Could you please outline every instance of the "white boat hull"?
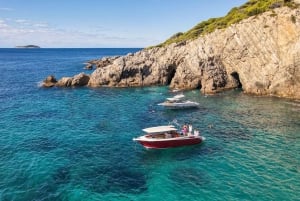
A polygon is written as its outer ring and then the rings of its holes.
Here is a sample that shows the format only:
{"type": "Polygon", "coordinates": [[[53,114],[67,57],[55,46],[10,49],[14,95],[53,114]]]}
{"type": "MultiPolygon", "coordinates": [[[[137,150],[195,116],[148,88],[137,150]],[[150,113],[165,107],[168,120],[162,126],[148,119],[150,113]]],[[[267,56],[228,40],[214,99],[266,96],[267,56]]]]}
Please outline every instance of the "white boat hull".
{"type": "Polygon", "coordinates": [[[171,102],[167,102],[159,103],[158,105],[164,106],[164,107],[172,109],[176,109],[191,108],[197,108],[199,105],[199,103],[188,101],[186,102],[177,102],[173,103],[171,102]]]}

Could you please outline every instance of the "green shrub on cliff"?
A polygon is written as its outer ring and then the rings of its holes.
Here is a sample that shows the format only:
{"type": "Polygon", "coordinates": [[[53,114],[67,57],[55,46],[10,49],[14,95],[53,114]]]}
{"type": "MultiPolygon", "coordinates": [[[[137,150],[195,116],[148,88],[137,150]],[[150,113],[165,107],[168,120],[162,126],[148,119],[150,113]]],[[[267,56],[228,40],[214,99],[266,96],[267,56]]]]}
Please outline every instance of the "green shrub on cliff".
{"type": "Polygon", "coordinates": [[[218,18],[212,18],[202,22],[198,24],[194,27],[188,31],[184,33],[178,33],[174,35],[164,42],[157,46],[163,46],[168,45],[172,43],[183,42],[188,40],[192,40],[198,37],[214,31],[217,29],[223,29],[228,27],[232,24],[240,22],[242,20],[276,8],[284,6],[288,6],[294,8],[298,6],[291,0],[250,0],[239,7],[235,7],[230,10],[226,16],[218,18]]]}

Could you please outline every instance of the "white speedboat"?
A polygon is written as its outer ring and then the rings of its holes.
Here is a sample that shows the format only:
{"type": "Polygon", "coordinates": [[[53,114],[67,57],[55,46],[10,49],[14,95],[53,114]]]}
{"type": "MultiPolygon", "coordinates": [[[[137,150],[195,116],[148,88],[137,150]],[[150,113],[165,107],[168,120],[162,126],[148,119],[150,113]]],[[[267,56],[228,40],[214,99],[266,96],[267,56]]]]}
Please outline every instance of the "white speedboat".
{"type": "Polygon", "coordinates": [[[193,108],[197,108],[199,105],[199,103],[190,101],[175,101],[177,102],[170,101],[166,101],[162,103],[157,104],[171,109],[176,109],[193,108]]]}
{"type": "Polygon", "coordinates": [[[185,96],[182,94],[178,94],[173,97],[169,98],[168,97],[166,101],[158,104],[158,105],[163,106],[170,109],[176,109],[193,108],[197,108],[199,105],[199,103],[187,100],[183,100],[181,99],[185,96]]]}

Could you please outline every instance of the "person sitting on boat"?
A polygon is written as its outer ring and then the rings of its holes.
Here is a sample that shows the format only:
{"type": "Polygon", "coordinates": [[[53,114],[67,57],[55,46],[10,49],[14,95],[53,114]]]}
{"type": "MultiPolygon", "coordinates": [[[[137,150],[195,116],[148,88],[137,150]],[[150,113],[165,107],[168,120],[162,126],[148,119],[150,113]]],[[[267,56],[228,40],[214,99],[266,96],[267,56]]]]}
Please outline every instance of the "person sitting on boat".
{"type": "Polygon", "coordinates": [[[169,133],[165,133],[164,136],[165,134],[165,138],[171,138],[173,136],[169,133]]]}
{"type": "Polygon", "coordinates": [[[184,136],[185,135],[186,136],[188,132],[188,130],[187,125],[184,125],[182,131],[184,136]]]}
{"type": "Polygon", "coordinates": [[[176,131],[172,131],[170,132],[171,138],[178,137],[179,137],[179,133],[175,132],[176,131]]]}

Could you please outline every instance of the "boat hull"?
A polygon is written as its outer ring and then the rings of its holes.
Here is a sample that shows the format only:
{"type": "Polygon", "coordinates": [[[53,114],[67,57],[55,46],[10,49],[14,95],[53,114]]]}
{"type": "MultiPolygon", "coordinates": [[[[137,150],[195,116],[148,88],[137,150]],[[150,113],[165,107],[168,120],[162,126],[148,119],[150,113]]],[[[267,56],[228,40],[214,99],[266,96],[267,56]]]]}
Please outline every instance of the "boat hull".
{"type": "Polygon", "coordinates": [[[193,145],[201,143],[203,140],[203,138],[201,137],[196,137],[192,136],[190,137],[186,137],[179,139],[161,140],[152,140],[140,139],[138,138],[134,140],[137,141],[146,148],[153,149],[160,149],[177,147],[193,145]]]}
{"type": "Polygon", "coordinates": [[[161,104],[157,104],[163,106],[170,109],[183,109],[194,108],[198,108],[199,104],[195,103],[187,103],[189,104],[185,103],[159,103],[161,104]]]}

